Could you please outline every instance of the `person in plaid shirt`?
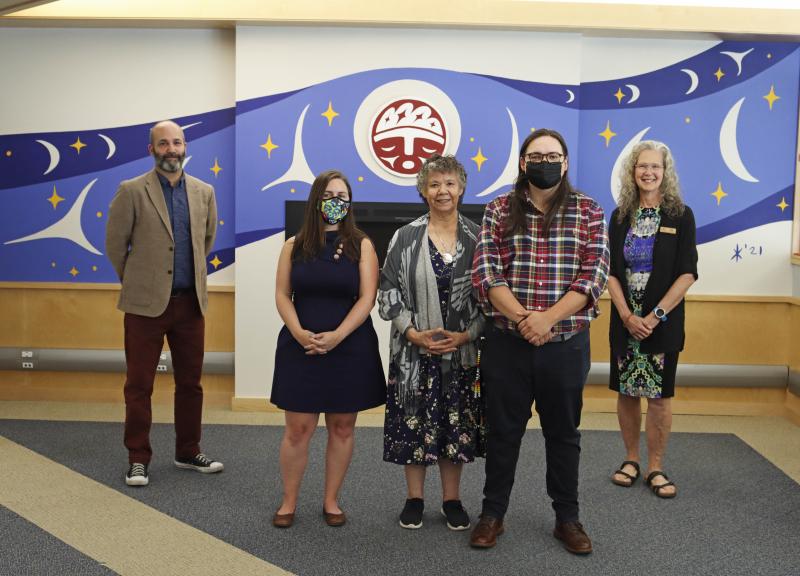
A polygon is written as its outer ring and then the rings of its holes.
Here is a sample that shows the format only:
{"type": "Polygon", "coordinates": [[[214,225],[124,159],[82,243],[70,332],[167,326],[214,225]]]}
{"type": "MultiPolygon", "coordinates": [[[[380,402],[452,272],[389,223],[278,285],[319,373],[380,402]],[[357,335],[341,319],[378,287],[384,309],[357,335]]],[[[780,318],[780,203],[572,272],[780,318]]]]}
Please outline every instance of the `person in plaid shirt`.
{"type": "Polygon", "coordinates": [[[609,263],[607,228],[602,207],[594,200],[572,188],[567,177],[569,162],[567,146],[559,132],[540,128],[527,136],[520,149],[519,172],[514,189],[487,204],[475,254],[472,281],[481,307],[491,320],[482,353],[482,371],[487,429],[486,477],[481,519],[471,534],[470,545],[479,548],[491,548],[504,529],[502,521],[508,507],[521,442],[534,400],[545,440],[547,470],[546,485],[556,517],[554,534],[572,554],[589,554],[593,545],[579,521],[578,486],[582,392],[590,366],[589,323],[598,313],[597,301],[606,287],[609,263]]]}

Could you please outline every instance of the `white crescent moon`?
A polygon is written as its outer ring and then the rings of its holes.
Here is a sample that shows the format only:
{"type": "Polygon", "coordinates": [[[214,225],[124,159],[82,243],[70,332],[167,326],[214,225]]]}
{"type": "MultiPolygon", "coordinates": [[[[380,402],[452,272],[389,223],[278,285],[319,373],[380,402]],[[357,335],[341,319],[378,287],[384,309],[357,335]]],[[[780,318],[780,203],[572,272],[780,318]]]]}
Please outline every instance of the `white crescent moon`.
{"type": "Polygon", "coordinates": [[[574,101],[575,97],[575,95],[573,91],[569,89],[566,89],[566,91],[569,96],[569,97],[566,101],[566,103],[570,103],[574,101]]]}
{"type": "Polygon", "coordinates": [[[758,179],[751,175],[743,163],[738,149],[737,140],[737,126],[740,109],[746,97],[742,97],[731,107],[721,125],[719,140],[721,156],[727,167],[738,177],[743,180],[750,182],[758,182],[758,179]]]}
{"type": "Polygon", "coordinates": [[[202,121],[198,121],[198,122],[191,123],[183,126],[180,126],[181,129],[185,131],[186,130],[197,125],[202,124],[202,121]]]}
{"type": "Polygon", "coordinates": [[[635,135],[623,148],[617,158],[612,169],[610,180],[610,191],[615,202],[618,202],[619,194],[621,185],[619,177],[622,165],[622,160],[629,155],[635,145],[639,143],[647,132],[649,131],[650,127],[647,127],[635,135]]]}
{"type": "Polygon", "coordinates": [[[189,156],[185,158],[182,164],[182,169],[185,169],[186,165],[188,164],[192,157],[193,156],[189,156]]]}
{"type": "Polygon", "coordinates": [[[509,108],[506,108],[509,117],[511,128],[511,140],[510,145],[509,158],[503,171],[493,183],[475,196],[481,197],[491,193],[499,188],[503,186],[508,186],[516,178],[518,171],[518,161],[519,139],[515,117],[509,108]]]}
{"type": "Polygon", "coordinates": [[[638,99],[640,95],[640,90],[636,85],[632,84],[626,84],[626,88],[627,86],[631,91],[631,97],[627,103],[628,104],[630,104],[638,100],[638,99]]]}
{"type": "Polygon", "coordinates": [[[54,145],[47,141],[43,140],[35,140],[46,148],[49,153],[50,157],[50,163],[43,175],[46,175],[53,171],[58,165],[60,160],[60,154],[58,150],[54,145]]]}
{"type": "Polygon", "coordinates": [[[106,159],[110,159],[114,155],[116,150],[116,146],[112,139],[101,133],[98,133],[98,136],[102,138],[107,144],[109,149],[108,155],[107,155],[106,159]]]}
{"type": "Polygon", "coordinates": [[[696,90],[699,85],[699,78],[696,72],[690,69],[681,69],[681,71],[687,74],[691,80],[691,84],[689,88],[685,93],[687,95],[692,93],[696,90]]]}

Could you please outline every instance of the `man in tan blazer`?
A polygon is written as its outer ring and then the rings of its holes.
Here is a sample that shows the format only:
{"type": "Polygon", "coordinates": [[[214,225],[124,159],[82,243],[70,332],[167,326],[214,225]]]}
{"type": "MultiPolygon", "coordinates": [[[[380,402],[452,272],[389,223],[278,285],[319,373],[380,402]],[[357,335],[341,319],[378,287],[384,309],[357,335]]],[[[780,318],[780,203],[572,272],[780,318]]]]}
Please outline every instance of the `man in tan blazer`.
{"type": "Polygon", "coordinates": [[[182,129],[173,121],[162,121],[151,127],[148,150],[155,160],[154,170],[121,183],[110,207],[106,233],[106,252],[122,283],[118,306],[125,314],[124,321],[127,376],[124,391],[126,410],[124,441],[129,453],[128,486],[143,486],[149,483],[148,469],[152,454],[149,437],[152,418],[151,399],[155,375],[165,335],[170,348],[174,368],[176,445],[174,462],[177,467],[207,473],[220,472],[224,465],[205,456],[200,449],[203,391],[200,383],[204,353],[204,316],[207,305],[206,260],[212,248],[216,234],[217,212],[213,187],[183,172],[186,145],[182,129]]]}

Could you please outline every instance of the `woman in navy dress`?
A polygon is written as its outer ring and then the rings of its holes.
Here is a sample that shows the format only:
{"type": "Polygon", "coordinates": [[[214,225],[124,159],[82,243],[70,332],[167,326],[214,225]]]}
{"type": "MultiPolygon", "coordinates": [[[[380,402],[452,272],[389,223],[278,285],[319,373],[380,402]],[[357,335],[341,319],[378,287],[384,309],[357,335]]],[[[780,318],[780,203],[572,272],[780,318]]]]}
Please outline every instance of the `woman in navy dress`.
{"type": "Polygon", "coordinates": [[[300,486],[308,458],[309,442],[316,428],[320,413],[324,413],[328,432],[323,517],[329,526],[341,526],[347,520],[338,503],[338,494],[352,456],[356,418],[359,411],[382,405],[385,400],[385,381],[376,334],[369,315],[377,297],[378,263],[373,243],[356,225],[350,207],[353,192],[345,176],[336,170],[319,174],[312,185],[305,211],[304,224],[296,236],[287,240],[279,257],[276,285],[276,306],[285,324],[278,337],[271,401],[285,412],[286,426],[280,449],[280,462],[283,485],[283,501],[272,519],[275,527],[289,527],[293,522],[300,486]]]}

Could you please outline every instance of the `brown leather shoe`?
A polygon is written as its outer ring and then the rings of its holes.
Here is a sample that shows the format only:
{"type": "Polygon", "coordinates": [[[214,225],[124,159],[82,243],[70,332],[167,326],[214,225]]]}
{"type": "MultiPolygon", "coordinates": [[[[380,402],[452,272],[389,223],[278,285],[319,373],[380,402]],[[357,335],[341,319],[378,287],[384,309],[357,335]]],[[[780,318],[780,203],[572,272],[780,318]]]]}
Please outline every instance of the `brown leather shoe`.
{"type": "Polygon", "coordinates": [[[283,514],[278,514],[277,510],[273,517],[272,522],[273,526],[279,528],[288,528],[292,526],[294,520],[295,512],[283,514]]]}
{"type": "Polygon", "coordinates": [[[323,508],[323,516],[325,521],[328,526],[334,527],[338,527],[343,526],[346,522],[346,516],[344,512],[336,514],[337,513],[328,513],[323,508]]]}
{"type": "Polygon", "coordinates": [[[481,516],[479,521],[473,530],[470,536],[470,546],[477,548],[490,548],[496,546],[497,537],[505,532],[502,520],[488,516],[481,516]]]}
{"type": "Polygon", "coordinates": [[[574,554],[584,555],[592,552],[592,544],[581,523],[577,521],[558,523],[557,522],[553,533],[554,537],[562,541],[566,550],[574,554]]]}

